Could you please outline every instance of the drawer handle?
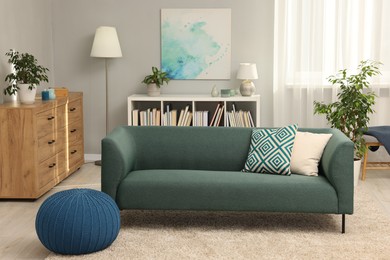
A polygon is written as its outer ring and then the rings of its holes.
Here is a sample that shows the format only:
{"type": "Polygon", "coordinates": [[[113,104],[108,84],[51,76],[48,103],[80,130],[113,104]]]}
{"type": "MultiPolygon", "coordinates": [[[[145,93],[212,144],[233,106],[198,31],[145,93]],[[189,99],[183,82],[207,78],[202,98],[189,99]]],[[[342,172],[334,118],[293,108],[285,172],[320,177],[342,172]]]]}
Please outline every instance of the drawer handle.
{"type": "Polygon", "coordinates": [[[75,154],[77,151],[78,150],[75,150],[71,151],[71,154],[75,154]]]}
{"type": "Polygon", "coordinates": [[[69,132],[73,133],[77,131],[77,129],[73,129],[69,132]]]}
{"type": "Polygon", "coordinates": [[[47,120],[52,120],[56,117],[52,116],[50,117],[48,117],[47,120]]]}
{"type": "Polygon", "coordinates": [[[52,141],[48,141],[48,143],[49,145],[55,143],[55,140],[50,140],[52,141]]]}
{"type": "Polygon", "coordinates": [[[56,163],[53,163],[51,164],[47,167],[52,168],[56,166],[56,163]]]}
{"type": "Polygon", "coordinates": [[[69,111],[72,112],[76,110],[76,108],[72,107],[74,108],[70,108],[69,111]]]}

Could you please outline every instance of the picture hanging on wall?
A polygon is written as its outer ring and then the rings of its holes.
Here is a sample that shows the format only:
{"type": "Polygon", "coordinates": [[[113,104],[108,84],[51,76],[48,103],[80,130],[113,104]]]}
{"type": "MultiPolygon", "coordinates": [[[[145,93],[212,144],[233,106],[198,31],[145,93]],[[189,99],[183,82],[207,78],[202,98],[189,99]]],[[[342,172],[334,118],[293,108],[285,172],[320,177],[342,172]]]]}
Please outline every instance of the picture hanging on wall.
{"type": "Polygon", "coordinates": [[[168,77],[172,79],[230,79],[231,69],[231,9],[161,9],[161,67],[163,71],[167,72],[168,77]]]}

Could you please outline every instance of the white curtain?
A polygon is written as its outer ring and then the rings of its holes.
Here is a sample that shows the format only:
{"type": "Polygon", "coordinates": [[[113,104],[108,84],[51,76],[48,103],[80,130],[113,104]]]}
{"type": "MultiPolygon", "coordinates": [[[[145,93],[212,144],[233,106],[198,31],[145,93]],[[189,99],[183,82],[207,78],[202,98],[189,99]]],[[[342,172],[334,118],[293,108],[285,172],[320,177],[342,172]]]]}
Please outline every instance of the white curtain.
{"type": "Polygon", "coordinates": [[[381,68],[382,75],[375,77],[371,82],[374,90],[378,96],[375,108],[376,113],[371,116],[370,125],[390,125],[390,0],[275,0],[274,59],[274,126],[298,123],[299,127],[327,127],[325,116],[313,115],[313,101],[331,102],[336,100],[337,89],[331,86],[327,81],[328,76],[336,74],[338,70],[346,68],[353,72],[357,67],[360,61],[369,59],[385,63],[381,68]]]}

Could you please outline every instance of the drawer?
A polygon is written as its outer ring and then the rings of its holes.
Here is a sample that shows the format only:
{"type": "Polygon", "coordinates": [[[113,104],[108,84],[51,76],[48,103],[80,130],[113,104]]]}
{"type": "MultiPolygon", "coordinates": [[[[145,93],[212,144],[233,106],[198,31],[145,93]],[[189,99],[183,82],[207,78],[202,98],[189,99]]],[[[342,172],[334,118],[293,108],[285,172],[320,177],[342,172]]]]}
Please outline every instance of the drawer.
{"type": "Polygon", "coordinates": [[[69,124],[68,129],[68,138],[69,144],[72,144],[83,140],[83,133],[82,120],[81,122],[80,120],[73,123],[69,124]]]}
{"type": "Polygon", "coordinates": [[[38,167],[38,176],[39,181],[38,183],[40,188],[44,187],[45,185],[54,180],[56,180],[55,183],[58,183],[60,177],[59,176],[65,173],[67,168],[66,163],[65,151],[63,151],[59,153],[40,163],[38,167]]]}
{"type": "Polygon", "coordinates": [[[68,123],[71,123],[77,121],[82,120],[82,114],[83,116],[82,109],[82,101],[81,99],[77,99],[77,100],[68,103],[68,123]]]}
{"type": "Polygon", "coordinates": [[[53,156],[57,153],[63,150],[65,150],[66,140],[66,128],[62,128],[55,133],[53,133],[49,134],[43,137],[39,138],[38,143],[38,158],[39,162],[41,162],[53,156]]]}
{"type": "Polygon", "coordinates": [[[69,168],[70,168],[78,162],[84,160],[84,151],[83,142],[76,142],[78,143],[70,144],[69,147],[69,168]]]}
{"type": "Polygon", "coordinates": [[[65,105],[61,105],[56,108],[56,125],[57,129],[59,129],[65,127],[67,123],[66,120],[66,107],[65,105]]]}
{"type": "Polygon", "coordinates": [[[43,137],[54,132],[55,128],[56,116],[55,110],[54,109],[50,109],[37,114],[37,130],[38,138],[43,137]]]}

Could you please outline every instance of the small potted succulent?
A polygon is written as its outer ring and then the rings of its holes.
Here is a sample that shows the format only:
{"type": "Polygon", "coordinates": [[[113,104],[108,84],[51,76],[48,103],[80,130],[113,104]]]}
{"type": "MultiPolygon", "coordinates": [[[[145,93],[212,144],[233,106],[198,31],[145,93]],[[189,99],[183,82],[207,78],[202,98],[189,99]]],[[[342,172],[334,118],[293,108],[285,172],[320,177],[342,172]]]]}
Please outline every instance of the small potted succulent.
{"type": "Polygon", "coordinates": [[[11,50],[5,54],[9,57],[8,62],[14,66],[15,72],[7,75],[5,79],[10,85],[4,90],[4,95],[11,95],[17,92],[19,93],[20,101],[26,104],[31,104],[35,102],[36,86],[40,84],[40,82],[48,82],[48,77],[46,73],[50,70],[40,65],[39,66],[37,59],[32,55],[28,53],[20,53],[16,51],[11,50]]]}
{"type": "Polygon", "coordinates": [[[143,83],[147,84],[147,92],[149,96],[159,96],[160,94],[160,87],[163,86],[164,82],[168,84],[168,83],[170,79],[171,78],[167,77],[167,73],[159,70],[155,67],[152,67],[152,73],[154,74],[148,75],[146,76],[142,82],[143,83]]]}

